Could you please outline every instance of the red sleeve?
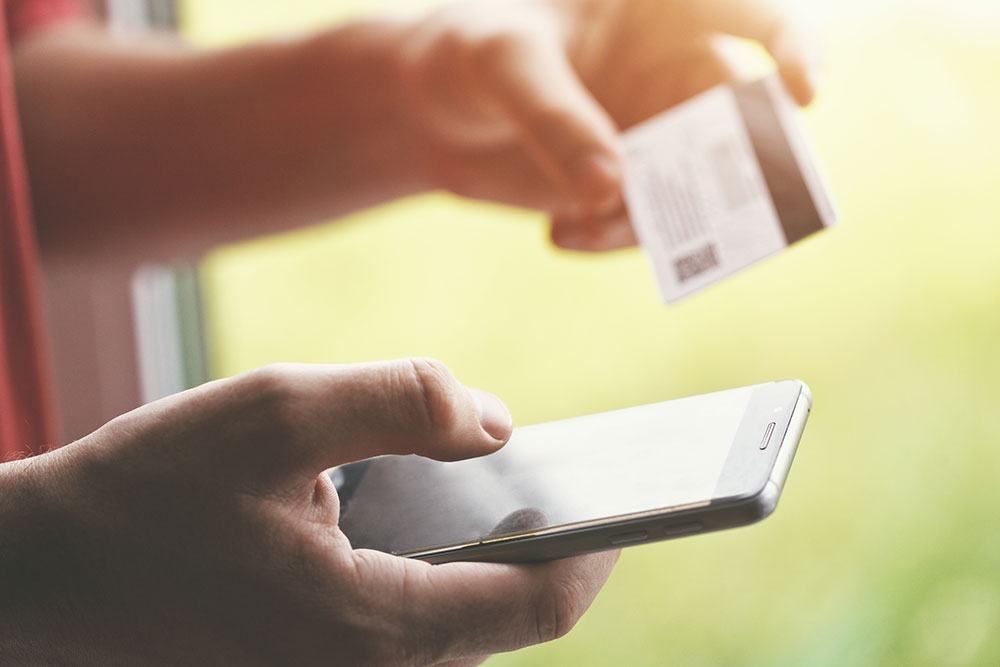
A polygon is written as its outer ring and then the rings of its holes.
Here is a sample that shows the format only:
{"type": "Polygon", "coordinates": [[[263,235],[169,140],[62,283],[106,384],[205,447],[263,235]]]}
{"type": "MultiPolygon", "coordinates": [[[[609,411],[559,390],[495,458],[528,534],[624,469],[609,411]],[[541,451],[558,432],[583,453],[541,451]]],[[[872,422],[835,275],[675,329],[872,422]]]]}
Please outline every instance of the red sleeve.
{"type": "Polygon", "coordinates": [[[90,12],[89,5],[83,0],[0,0],[6,15],[9,41],[12,43],[29,32],[52,23],[70,19],[88,16],[90,12]]]}

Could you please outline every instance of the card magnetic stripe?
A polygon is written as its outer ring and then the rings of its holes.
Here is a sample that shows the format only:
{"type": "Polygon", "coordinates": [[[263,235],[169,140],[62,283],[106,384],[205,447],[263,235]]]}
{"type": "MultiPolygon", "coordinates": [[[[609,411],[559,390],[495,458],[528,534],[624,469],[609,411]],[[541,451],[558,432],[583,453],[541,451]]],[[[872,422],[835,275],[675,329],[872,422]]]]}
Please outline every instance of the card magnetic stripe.
{"type": "Polygon", "coordinates": [[[804,178],[799,163],[778,115],[778,104],[774,101],[766,79],[735,87],[735,97],[766,183],[787,242],[791,244],[824,228],[824,220],[804,178]]]}

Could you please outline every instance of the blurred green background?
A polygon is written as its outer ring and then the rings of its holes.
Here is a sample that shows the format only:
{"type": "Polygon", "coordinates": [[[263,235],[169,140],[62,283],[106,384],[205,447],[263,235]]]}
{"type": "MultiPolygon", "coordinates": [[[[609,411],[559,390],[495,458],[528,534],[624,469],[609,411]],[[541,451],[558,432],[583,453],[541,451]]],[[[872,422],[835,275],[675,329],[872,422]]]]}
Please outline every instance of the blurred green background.
{"type": "MultiPolygon", "coordinates": [[[[660,306],[646,261],[637,249],[599,257],[564,254],[549,247],[542,216],[437,194],[401,201],[307,230],[221,250],[204,261],[216,375],[226,375],[272,361],[346,362],[426,354],[444,360],[463,381],[504,397],[520,425],[785,377],[804,378],[813,388],[815,407],[777,513],[759,526],[627,550],[606,588],[573,633],[558,642],[493,659],[492,665],[1000,665],[1000,498],[995,490],[1000,471],[1000,265],[997,261],[1000,155],[1000,6],[994,1],[851,1],[807,4],[826,34],[829,73],[820,98],[803,116],[842,213],[842,224],[674,307],[660,306]]],[[[198,0],[185,4],[185,31],[199,43],[221,45],[282,31],[312,28],[378,7],[413,8],[414,2],[198,0]]]]}

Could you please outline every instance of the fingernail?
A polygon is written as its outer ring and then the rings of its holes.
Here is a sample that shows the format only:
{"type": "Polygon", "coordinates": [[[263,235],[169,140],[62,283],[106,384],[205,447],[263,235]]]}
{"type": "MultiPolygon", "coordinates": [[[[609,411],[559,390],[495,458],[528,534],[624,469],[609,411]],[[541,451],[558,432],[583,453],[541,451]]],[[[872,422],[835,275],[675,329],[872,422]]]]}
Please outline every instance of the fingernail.
{"type": "Polygon", "coordinates": [[[511,415],[506,405],[497,397],[490,393],[480,390],[470,388],[470,392],[476,402],[479,420],[484,431],[497,440],[506,440],[510,435],[513,423],[511,415]]]}

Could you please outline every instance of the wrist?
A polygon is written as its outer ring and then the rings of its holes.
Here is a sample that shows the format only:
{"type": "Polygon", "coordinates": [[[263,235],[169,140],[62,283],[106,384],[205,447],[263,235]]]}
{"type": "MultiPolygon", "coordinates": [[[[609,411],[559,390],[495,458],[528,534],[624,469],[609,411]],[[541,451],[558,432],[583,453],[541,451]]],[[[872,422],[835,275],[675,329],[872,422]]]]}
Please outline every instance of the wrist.
{"type": "Polygon", "coordinates": [[[412,111],[407,81],[407,49],[416,20],[400,17],[357,21],[319,34],[304,45],[302,66],[312,69],[318,93],[318,108],[327,119],[338,145],[333,148],[339,163],[334,169],[375,175],[386,189],[377,199],[387,199],[416,193],[438,187],[433,171],[429,137],[412,111]]]}

